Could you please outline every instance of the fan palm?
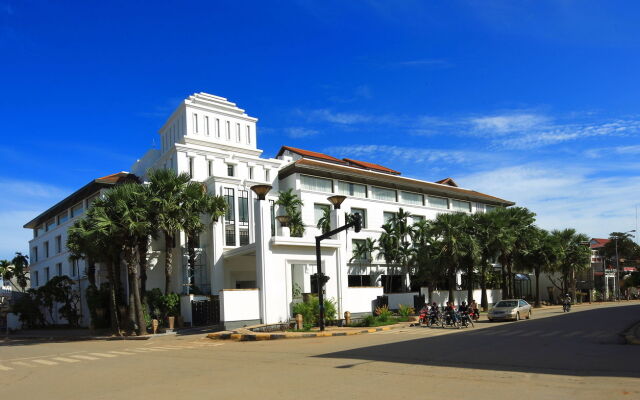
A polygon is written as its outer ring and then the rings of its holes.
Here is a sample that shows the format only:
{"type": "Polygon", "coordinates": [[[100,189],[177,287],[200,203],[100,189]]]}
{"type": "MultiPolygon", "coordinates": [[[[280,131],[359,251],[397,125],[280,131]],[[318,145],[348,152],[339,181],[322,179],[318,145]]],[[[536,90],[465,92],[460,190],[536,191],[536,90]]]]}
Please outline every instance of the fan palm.
{"type": "Polygon", "coordinates": [[[331,210],[329,207],[325,207],[322,209],[323,213],[322,217],[318,220],[317,227],[324,234],[330,231],[331,229],[331,210]]]}
{"type": "Polygon", "coordinates": [[[289,224],[292,236],[297,237],[302,237],[304,233],[305,229],[300,209],[304,204],[297,194],[293,193],[293,189],[287,189],[289,190],[279,192],[278,200],[274,203],[284,210],[284,213],[290,217],[289,224]]]}
{"type": "Polygon", "coordinates": [[[183,193],[186,185],[190,182],[190,175],[185,173],[177,174],[174,170],[164,169],[157,169],[148,172],[149,182],[150,204],[153,211],[150,218],[154,226],[163,233],[165,245],[164,251],[165,265],[165,294],[170,293],[173,268],[173,250],[176,233],[184,230],[183,223],[184,220],[182,206],[183,193]]]}
{"type": "Polygon", "coordinates": [[[445,273],[449,283],[449,301],[454,301],[454,291],[456,287],[455,278],[456,272],[459,270],[464,258],[470,254],[471,238],[466,230],[466,214],[460,213],[444,213],[438,215],[432,223],[434,233],[437,239],[436,243],[438,248],[438,257],[443,265],[445,273]]]}

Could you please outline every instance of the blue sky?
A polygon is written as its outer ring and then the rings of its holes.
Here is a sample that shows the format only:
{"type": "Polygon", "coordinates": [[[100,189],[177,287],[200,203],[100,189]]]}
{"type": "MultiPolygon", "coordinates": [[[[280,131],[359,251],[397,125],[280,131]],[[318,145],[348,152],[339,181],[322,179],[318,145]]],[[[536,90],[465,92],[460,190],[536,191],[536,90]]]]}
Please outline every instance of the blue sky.
{"type": "Polygon", "coordinates": [[[157,130],[182,98],[200,90],[229,98],[258,119],[258,145],[271,157],[284,144],[381,163],[412,177],[433,180],[451,176],[463,186],[510,199],[537,212],[539,224],[546,229],[573,227],[593,237],[636,228],[635,206],[640,202],[640,78],[640,3],[633,1],[404,1],[144,2],[0,1],[0,185],[0,258],[10,257],[17,250],[25,251],[30,233],[21,228],[25,222],[93,178],[126,169],[151,146],[158,143],[157,130]]]}

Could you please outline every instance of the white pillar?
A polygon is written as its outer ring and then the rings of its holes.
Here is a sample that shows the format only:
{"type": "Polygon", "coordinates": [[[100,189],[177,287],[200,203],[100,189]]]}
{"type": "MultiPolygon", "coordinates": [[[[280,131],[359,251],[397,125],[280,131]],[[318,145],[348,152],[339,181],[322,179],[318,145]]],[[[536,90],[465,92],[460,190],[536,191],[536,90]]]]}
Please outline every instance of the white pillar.
{"type": "MultiPolygon", "coordinates": [[[[347,258],[345,252],[346,252],[347,244],[345,239],[349,236],[344,232],[340,232],[333,238],[339,241],[341,245],[336,252],[336,283],[335,283],[337,290],[337,318],[339,319],[343,318],[343,312],[348,311],[343,308],[344,294],[347,290],[348,280],[348,269],[346,263],[347,258]],[[345,261],[343,265],[343,260],[345,261]]],[[[331,212],[331,228],[332,230],[345,224],[344,213],[341,209],[333,209],[331,212]]]]}
{"type": "Polygon", "coordinates": [[[224,260],[222,256],[224,243],[224,236],[223,217],[220,217],[219,221],[212,224],[212,229],[211,233],[212,241],[212,253],[210,257],[211,261],[211,272],[210,276],[211,294],[218,294],[219,290],[226,288],[225,287],[225,281],[224,260]]]}
{"type": "Polygon", "coordinates": [[[263,323],[268,323],[267,304],[266,296],[267,286],[265,273],[266,265],[266,255],[269,244],[270,236],[270,209],[267,200],[259,200],[255,212],[255,223],[256,265],[256,273],[257,285],[259,289],[260,307],[260,316],[263,323]],[[266,231],[268,228],[269,232],[266,231]]]}

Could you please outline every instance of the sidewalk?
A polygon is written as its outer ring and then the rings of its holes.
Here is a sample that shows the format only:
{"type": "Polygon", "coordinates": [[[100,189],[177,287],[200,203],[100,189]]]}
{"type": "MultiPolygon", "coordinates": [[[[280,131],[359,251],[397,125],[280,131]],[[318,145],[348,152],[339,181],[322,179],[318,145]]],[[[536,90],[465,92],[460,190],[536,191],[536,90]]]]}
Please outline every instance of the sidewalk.
{"type": "Polygon", "coordinates": [[[207,338],[214,340],[254,341],[285,339],[315,338],[319,337],[348,336],[369,333],[407,327],[411,325],[410,321],[397,324],[371,328],[361,327],[326,327],[325,332],[320,332],[317,327],[312,330],[307,332],[293,332],[283,331],[267,333],[258,332],[254,332],[246,328],[242,328],[231,331],[225,331],[208,334],[207,338]]]}

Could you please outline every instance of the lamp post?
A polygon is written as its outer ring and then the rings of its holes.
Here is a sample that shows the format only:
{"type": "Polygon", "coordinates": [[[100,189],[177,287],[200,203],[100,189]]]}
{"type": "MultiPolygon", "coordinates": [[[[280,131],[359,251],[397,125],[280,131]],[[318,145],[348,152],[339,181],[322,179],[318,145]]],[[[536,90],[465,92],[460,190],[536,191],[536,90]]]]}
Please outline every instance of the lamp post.
{"type": "Polygon", "coordinates": [[[338,210],[343,202],[346,198],[346,196],[340,195],[335,195],[327,198],[327,199],[334,207],[334,209],[338,210]]]}
{"type": "MultiPolygon", "coordinates": [[[[615,244],[616,263],[615,288],[616,300],[619,300],[620,291],[619,284],[619,264],[618,243],[618,239],[621,237],[618,235],[614,236],[615,244]]],[[[624,232],[623,235],[629,234],[630,237],[634,237],[636,236],[630,234],[636,232],[636,230],[629,230],[631,231],[624,232]]]]}
{"type": "Polygon", "coordinates": [[[250,188],[258,196],[258,201],[256,213],[255,235],[256,253],[256,279],[259,284],[260,313],[263,323],[267,323],[267,299],[266,295],[267,289],[267,281],[265,269],[267,265],[266,258],[266,250],[268,247],[268,242],[271,235],[267,233],[267,228],[270,224],[266,216],[268,216],[268,204],[265,200],[268,193],[273,187],[269,185],[255,185],[250,188]]]}

